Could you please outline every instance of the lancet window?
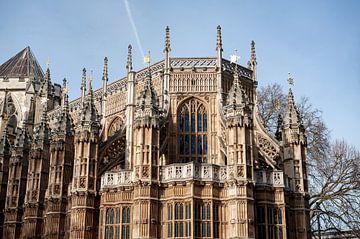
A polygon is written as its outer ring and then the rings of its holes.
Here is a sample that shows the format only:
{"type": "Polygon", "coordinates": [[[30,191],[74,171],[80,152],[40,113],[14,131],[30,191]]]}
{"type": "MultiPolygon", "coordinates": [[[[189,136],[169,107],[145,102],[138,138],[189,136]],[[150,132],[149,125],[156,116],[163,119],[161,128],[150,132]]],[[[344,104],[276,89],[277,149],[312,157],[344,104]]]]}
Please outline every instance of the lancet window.
{"type": "Polygon", "coordinates": [[[268,207],[262,206],[258,206],[257,209],[257,233],[259,238],[265,238],[266,236],[266,231],[268,235],[268,238],[281,239],[283,238],[283,227],[282,210],[281,208],[266,206],[268,207]]]}
{"type": "Polygon", "coordinates": [[[189,202],[178,202],[174,203],[168,203],[167,206],[167,238],[186,238],[191,236],[191,203],[189,202]]]}
{"type": "Polygon", "coordinates": [[[109,208],[106,210],[105,221],[105,230],[104,238],[107,239],[130,239],[130,212],[130,207],[128,206],[123,206],[125,207],[109,208]]]}
{"type": "Polygon", "coordinates": [[[211,238],[211,204],[208,202],[203,202],[199,201],[195,203],[195,238],[211,238]]]}
{"type": "Polygon", "coordinates": [[[208,117],[206,109],[204,105],[199,101],[195,99],[191,99],[181,105],[179,110],[178,117],[178,126],[179,162],[188,162],[192,161],[199,162],[207,162],[208,142],[207,130],[208,126],[208,117]]]}

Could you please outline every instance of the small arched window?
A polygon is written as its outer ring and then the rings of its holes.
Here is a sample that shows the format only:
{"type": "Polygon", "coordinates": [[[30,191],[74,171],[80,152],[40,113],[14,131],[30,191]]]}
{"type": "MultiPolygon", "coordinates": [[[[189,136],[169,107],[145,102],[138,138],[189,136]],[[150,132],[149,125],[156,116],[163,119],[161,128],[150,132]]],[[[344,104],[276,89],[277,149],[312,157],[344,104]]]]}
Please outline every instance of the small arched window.
{"type": "Polygon", "coordinates": [[[208,141],[207,132],[207,124],[208,126],[207,117],[207,112],[205,107],[202,103],[195,99],[191,99],[180,106],[178,116],[178,135],[179,137],[178,141],[179,147],[179,158],[180,162],[188,162],[192,161],[201,162],[207,162],[208,141]]]}

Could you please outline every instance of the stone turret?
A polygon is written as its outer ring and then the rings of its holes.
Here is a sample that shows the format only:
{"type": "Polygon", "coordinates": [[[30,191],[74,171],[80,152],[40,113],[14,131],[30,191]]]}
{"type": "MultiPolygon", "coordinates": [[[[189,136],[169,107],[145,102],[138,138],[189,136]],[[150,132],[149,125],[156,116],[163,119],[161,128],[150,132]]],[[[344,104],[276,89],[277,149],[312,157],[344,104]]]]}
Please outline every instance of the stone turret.
{"type": "MultiPolygon", "coordinates": [[[[308,238],[310,230],[309,219],[308,191],[307,172],[307,161],[306,157],[307,153],[307,143],[304,126],[302,124],[300,115],[295,104],[293,92],[290,87],[288,94],[288,100],[286,109],[283,118],[281,130],[282,136],[282,142],[284,150],[284,158],[283,162],[284,166],[284,172],[288,175],[290,183],[290,187],[294,192],[294,200],[296,211],[296,213],[293,221],[297,229],[294,238],[308,238]]],[[[289,82],[293,81],[289,76],[289,82]]]]}
{"type": "Polygon", "coordinates": [[[139,172],[136,176],[136,181],[138,185],[135,190],[139,192],[134,194],[141,196],[140,191],[145,189],[147,193],[138,198],[138,196],[134,197],[135,203],[138,203],[141,208],[150,208],[143,215],[134,215],[134,220],[138,221],[145,220],[150,222],[143,226],[140,224],[134,226],[132,231],[134,238],[156,238],[157,232],[156,228],[154,226],[159,220],[158,212],[159,208],[159,202],[153,200],[149,190],[158,190],[158,187],[151,182],[159,180],[159,154],[160,118],[160,112],[157,94],[152,84],[152,77],[149,67],[148,69],[148,74],[146,77],[143,90],[140,94],[136,108],[135,119],[134,141],[135,153],[135,172],[139,172]]]}
{"type": "Polygon", "coordinates": [[[21,128],[17,128],[17,132],[16,137],[9,164],[9,172],[7,192],[8,197],[7,198],[4,212],[5,216],[4,229],[3,234],[3,238],[20,238],[23,213],[23,206],[26,192],[26,188],[28,169],[28,165],[29,157],[31,146],[31,140],[30,135],[27,128],[28,126],[25,120],[21,128]]]}
{"type": "Polygon", "coordinates": [[[104,59],[103,71],[102,82],[102,88],[101,105],[101,112],[100,110],[101,116],[101,121],[103,125],[105,122],[106,103],[107,101],[107,94],[108,76],[108,59],[106,56],[104,59]]]}
{"type": "Polygon", "coordinates": [[[64,237],[66,229],[65,228],[66,209],[69,203],[67,196],[68,191],[68,187],[71,182],[73,170],[74,152],[74,135],[73,122],[69,112],[68,93],[67,81],[64,78],[63,82],[61,112],[59,117],[51,133],[50,160],[49,181],[45,198],[45,220],[44,233],[45,237],[55,239],[64,237]]]}
{"type": "Polygon", "coordinates": [[[170,43],[170,28],[167,26],[165,30],[165,38],[164,51],[163,49],[164,55],[164,74],[163,78],[162,97],[161,101],[162,105],[163,110],[164,108],[165,113],[168,113],[170,105],[170,98],[169,94],[170,86],[170,75],[171,65],[170,54],[171,50],[170,43]]]}
{"type": "Polygon", "coordinates": [[[257,63],[256,56],[255,45],[255,41],[251,41],[251,48],[250,61],[248,63],[249,69],[251,69],[253,73],[252,72],[252,77],[253,81],[257,81],[257,76],[256,78],[257,72],[257,63]]]}
{"type": "Polygon", "coordinates": [[[285,172],[294,180],[292,181],[294,190],[298,192],[307,192],[307,181],[304,181],[305,175],[307,174],[306,165],[306,151],[307,143],[304,126],[302,125],[300,115],[295,104],[293,93],[290,87],[288,94],[288,100],[287,107],[284,114],[281,128],[282,134],[283,145],[285,150],[285,158],[284,162],[285,168],[285,172]]]}
{"type": "MultiPolygon", "coordinates": [[[[95,238],[97,230],[98,219],[96,218],[95,203],[97,184],[97,167],[99,140],[100,123],[98,113],[94,103],[92,84],[92,73],[89,80],[89,88],[87,97],[83,96],[83,102],[81,106],[79,117],[79,121],[75,129],[75,133],[74,144],[75,148],[74,157],[74,164],[73,177],[71,191],[71,215],[70,238],[95,238]]],[[[82,88],[84,90],[84,79],[83,77],[82,88]]]]}
{"type": "Polygon", "coordinates": [[[132,166],[134,162],[132,161],[133,159],[133,133],[135,105],[135,81],[134,83],[135,77],[135,72],[133,71],[132,60],[132,46],[130,45],[128,46],[127,65],[126,64],[127,72],[127,93],[126,116],[126,147],[127,149],[125,153],[125,168],[130,169],[132,166]]]}
{"type": "Polygon", "coordinates": [[[242,164],[245,166],[247,161],[246,159],[250,157],[250,153],[246,147],[251,145],[251,134],[250,130],[252,127],[252,108],[250,104],[247,96],[243,88],[240,83],[239,76],[235,66],[234,73],[234,77],[233,84],[228,93],[226,106],[224,106],[224,113],[226,120],[227,128],[228,126],[229,141],[228,164],[242,164]]]}
{"type": "Polygon", "coordinates": [[[49,140],[50,131],[48,123],[47,110],[47,104],[45,102],[39,124],[35,128],[33,136],[33,142],[29,159],[29,163],[27,181],[27,185],[24,206],[24,215],[21,236],[21,238],[41,238],[41,235],[43,227],[43,212],[44,208],[45,194],[48,183],[49,166],[50,156],[50,138],[49,140]]]}

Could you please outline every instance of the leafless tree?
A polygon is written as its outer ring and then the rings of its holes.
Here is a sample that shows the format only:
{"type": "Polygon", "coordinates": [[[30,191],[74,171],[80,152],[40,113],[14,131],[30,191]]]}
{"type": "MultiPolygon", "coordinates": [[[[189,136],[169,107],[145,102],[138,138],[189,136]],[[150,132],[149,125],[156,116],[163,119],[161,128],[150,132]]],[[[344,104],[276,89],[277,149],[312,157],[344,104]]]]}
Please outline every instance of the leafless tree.
{"type": "Polygon", "coordinates": [[[309,165],[311,174],[310,177],[311,189],[310,202],[312,227],[323,232],[330,231],[338,231],[349,230],[355,236],[360,238],[360,152],[354,147],[348,145],[344,140],[336,141],[332,144],[326,157],[321,160],[314,161],[309,165]]]}
{"type": "MultiPolygon", "coordinates": [[[[337,141],[332,144],[329,143],[330,133],[322,117],[322,112],[313,106],[308,98],[302,97],[297,105],[304,127],[305,127],[308,141],[308,165],[309,169],[311,221],[313,230],[317,231],[320,225],[322,232],[329,231],[337,231],[348,230],[352,233],[360,238],[360,167],[359,151],[349,145],[343,141],[337,141]]],[[[285,110],[287,102],[287,97],[280,85],[275,83],[262,88],[257,92],[259,116],[265,127],[272,133],[276,132],[278,122],[278,114],[282,115],[285,110]]]]}
{"type": "MultiPolygon", "coordinates": [[[[308,158],[317,160],[325,157],[325,153],[329,150],[329,131],[324,122],[322,116],[322,111],[314,107],[307,97],[302,97],[297,105],[297,107],[307,134],[308,146],[308,158]]],[[[275,83],[265,87],[261,87],[257,94],[258,108],[260,119],[265,127],[270,133],[275,133],[278,125],[278,116],[284,113],[287,103],[287,96],[283,91],[282,87],[279,84],[275,83]]]]}

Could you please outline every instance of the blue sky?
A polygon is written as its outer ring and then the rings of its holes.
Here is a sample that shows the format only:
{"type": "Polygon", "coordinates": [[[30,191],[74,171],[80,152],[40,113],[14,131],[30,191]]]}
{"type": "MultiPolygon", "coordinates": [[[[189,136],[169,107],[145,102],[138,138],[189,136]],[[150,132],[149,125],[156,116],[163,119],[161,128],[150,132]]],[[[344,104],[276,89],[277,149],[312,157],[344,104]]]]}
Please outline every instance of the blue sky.
{"type": "MultiPolygon", "coordinates": [[[[360,13],[360,1],[353,0],[343,1],[328,0],[310,1],[234,1],[192,1],[172,1],[164,0],[152,1],[128,0],[144,52],[150,49],[153,61],[161,60],[165,26],[169,25],[171,29],[171,40],[172,56],[215,56],[216,26],[222,25],[224,56],[228,58],[236,47],[241,58],[240,63],[245,66],[249,56],[250,40],[256,40],[259,87],[276,81],[287,88],[287,72],[291,72],[295,81],[294,92],[298,100],[302,96],[308,96],[314,105],[322,110],[325,121],[332,132],[333,138],[343,138],[360,149],[360,13]]],[[[2,63],[29,44],[43,68],[50,57],[51,61],[52,81],[60,83],[65,76],[70,82],[70,98],[78,97],[83,66],[94,71],[95,79],[94,85],[100,87],[103,59],[106,55],[109,59],[109,76],[111,82],[125,76],[127,45],[132,43],[134,51],[134,67],[136,71],[143,67],[141,54],[125,8],[124,0],[106,0],[20,1],[0,0],[1,17],[0,26],[0,62],[2,63]]]]}

